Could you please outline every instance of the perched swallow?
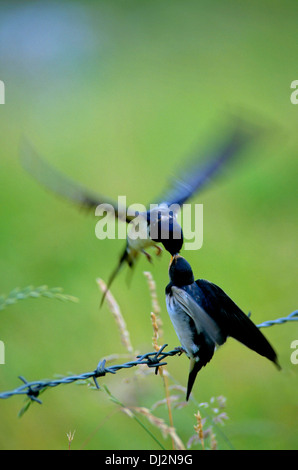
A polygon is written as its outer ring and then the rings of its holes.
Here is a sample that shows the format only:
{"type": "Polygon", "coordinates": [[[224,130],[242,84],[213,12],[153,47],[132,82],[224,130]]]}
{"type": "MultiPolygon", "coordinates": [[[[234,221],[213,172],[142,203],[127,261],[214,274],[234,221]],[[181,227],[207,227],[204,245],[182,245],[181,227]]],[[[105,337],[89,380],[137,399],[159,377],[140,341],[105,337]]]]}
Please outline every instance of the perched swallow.
{"type": "Polygon", "coordinates": [[[216,347],[224,344],[229,336],[234,338],[252,350],[270,360],[280,369],[275,352],[265,337],[254,323],[250,319],[226,294],[221,288],[206,280],[200,279],[195,281],[190,264],[181,255],[174,255],[171,260],[169,271],[170,282],[166,288],[166,301],[167,309],[177,335],[184,351],[190,359],[190,369],[187,388],[186,400],[188,400],[197,375],[201,368],[207,364],[213,356],[216,347]]]}
{"type": "MultiPolygon", "coordinates": [[[[180,252],[183,244],[183,235],[181,227],[177,220],[178,213],[182,206],[195,192],[199,190],[230,160],[238,156],[251,140],[252,135],[240,125],[235,126],[224,142],[211,151],[209,157],[203,163],[196,158],[185,172],[177,180],[173,180],[167,191],[156,201],[152,201],[157,207],[138,214],[138,222],[141,226],[140,230],[141,236],[135,239],[130,237],[128,232],[126,245],[118,264],[109,279],[107,286],[107,290],[125,262],[132,268],[141,252],[151,261],[151,256],[146,250],[150,247],[155,247],[158,255],[163,249],[157,244],[161,243],[171,255],[180,252]],[[174,207],[173,211],[168,209],[174,207]]],[[[49,165],[40,157],[27,140],[22,140],[20,151],[20,159],[23,167],[37,180],[44,186],[57,194],[86,208],[94,209],[101,204],[106,208],[107,212],[112,211],[117,218],[133,224],[136,217],[135,215],[129,216],[124,208],[119,207],[115,201],[89,190],[65,176],[49,165]]]]}

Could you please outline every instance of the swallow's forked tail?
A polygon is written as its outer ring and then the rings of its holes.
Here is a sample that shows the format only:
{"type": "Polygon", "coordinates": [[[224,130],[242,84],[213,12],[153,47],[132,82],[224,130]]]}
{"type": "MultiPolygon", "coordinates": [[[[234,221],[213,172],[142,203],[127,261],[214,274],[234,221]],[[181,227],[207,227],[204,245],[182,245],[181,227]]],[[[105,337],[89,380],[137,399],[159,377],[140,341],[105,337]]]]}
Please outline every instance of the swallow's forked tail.
{"type": "Polygon", "coordinates": [[[194,360],[196,359],[191,359],[190,362],[190,368],[187,387],[186,401],[188,401],[197,375],[203,365],[204,364],[199,361],[194,360]]]}

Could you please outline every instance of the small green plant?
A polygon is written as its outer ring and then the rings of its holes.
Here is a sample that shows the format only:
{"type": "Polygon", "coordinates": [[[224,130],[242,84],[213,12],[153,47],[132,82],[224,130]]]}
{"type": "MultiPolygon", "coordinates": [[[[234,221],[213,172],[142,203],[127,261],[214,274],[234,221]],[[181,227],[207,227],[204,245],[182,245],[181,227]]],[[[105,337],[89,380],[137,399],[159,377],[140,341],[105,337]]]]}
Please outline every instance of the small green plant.
{"type": "Polygon", "coordinates": [[[0,295],[0,310],[3,310],[7,307],[16,303],[21,300],[32,298],[38,298],[42,297],[64,301],[78,302],[78,299],[76,297],[69,295],[63,293],[63,289],[59,287],[49,288],[46,284],[38,287],[28,286],[22,289],[18,288],[13,289],[8,295],[0,295]]]}

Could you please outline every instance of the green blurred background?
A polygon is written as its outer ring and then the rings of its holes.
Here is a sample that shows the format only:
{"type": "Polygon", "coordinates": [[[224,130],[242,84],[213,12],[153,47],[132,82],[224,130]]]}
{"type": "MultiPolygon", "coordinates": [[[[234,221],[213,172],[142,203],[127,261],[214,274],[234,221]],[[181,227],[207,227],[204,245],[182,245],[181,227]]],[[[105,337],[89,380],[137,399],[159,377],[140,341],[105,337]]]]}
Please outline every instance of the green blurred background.
{"type": "MultiPolygon", "coordinates": [[[[87,186],[111,197],[126,195],[128,203],[152,201],[194,147],[203,151],[210,139],[216,141],[219,126],[229,113],[241,112],[244,117],[257,118],[273,131],[223,178],[219,179],[191,201],[204,204],[204,244],[200,251],[184,253],[198,277],[210,280],[221,286],[257,323],[287,315],[297,308],[297,189],[298,107],[290,102],[291,82],[298,79],[297,1],[158,1],[128,1],[0,2],[0,78],[6,85],[6,104],[0,107],[1,254],[0,258],[1,294],[8,294],[13,288],[46,284],[50,287],[58,286],[80,299],[76,305],[48,299],[25,300],[1,312],[0,339],[5,343],[6,363],[0,366],[1,392],[19,386],[18,375],[33,380],[93,370],[100,359],[111,354],[125,354],[115,323],[106,305],[99,311],[100,294],[96,282],[97,276],[107,280],[123,248],[124,240],[97,240],[95,233],[96,218],[47,192],[25,173],[18,162],[19,139],[24,134],[50,163],[87,186]]],[[[297,449],[297,402],[298,366],[291,363],[291,342],[298,339],[298,324],[291,323],[263,330],[278,352],[283,371],[278,373],[270,363],[231,340],[220,349],[211,363],[199,374],[194,390],[195,399],[202,403],[217,395],[226,396],[228,420],[220,432],[214,429],[220,449],[297,449]]],[[[158,449],[157,444],[102,391],[98,393],[73,383],[42,394],[43,405],[34,404],[20,420],[16,415],[24,403],[22,396],[0,401],[0,449],[67,449],[66,433],[76,430],[72,449],[158,449]]],[[[168,281],[168,254],[164,253],[151,267],[144,257],[140,258],[129,288],[126,283],[127,269],[116,279],[112,290],[121,308],[135,348],[142,353],[152,351],[151,300],[143,272],[149,268],[157,284],[165,341],[171,349],[179,344],[165,308],[164,289],[168,281]]],[[[130,370],[107,376],[101,380],[123,404],[150,407],[165,396],[162,380],[153,373],[139,378],[130,370]]],[[[195,401],[174,413],[174,425],[184,443],[193,433],[195,401]]],[[[185,386],[188,373],[188,359],[184,356],[168,359],[168,369],[174,380],[185,386]]],[[[170,450],[171,440],[163,441],[159,429],[149,427],[170,450]]],[[[167,412],[162,406],[154,413],[167,421],[167,412]]],[[[121,357],[115,363],[128,360],[121,357]]]]}

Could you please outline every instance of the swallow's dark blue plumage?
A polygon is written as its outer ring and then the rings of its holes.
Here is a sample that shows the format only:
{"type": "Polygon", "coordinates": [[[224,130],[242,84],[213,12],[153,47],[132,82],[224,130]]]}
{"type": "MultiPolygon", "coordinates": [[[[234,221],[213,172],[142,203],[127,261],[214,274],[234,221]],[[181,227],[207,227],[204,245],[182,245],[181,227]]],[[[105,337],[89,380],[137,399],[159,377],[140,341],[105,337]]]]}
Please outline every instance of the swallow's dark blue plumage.
{"type": "MultiPolygon", "coordinates": [[[[202,189],[222,168],[228,161],[237,157],[251,140],[252,134],[241,125],[233,128],[223,143],[215,146],[203,163],[197,156],[190,167],[185,169],[185,161],[179,177],[173,181],[168,190],[156,200],[151,203],[158,204],[157,208],[139,214],[138,222],[142,219],[142,238],[132,239],[128,233],[126,245],[116,268],[113,272],[108,282],[108,288],[124,263],[133,268],[140,253],[144,253],[150,262],[152,257],[147,252],[147,248],[155,246],[158,254],[162,251],[158,244],[161,243],[171,255],[180,252],[183,244],[183,236],[181,227],[177,220],[177,214],[182,205],[191,198],[194,193],[202,189]],[[171,206],[175,207],[174,211],[168,211],[171,206]]],[[[89,190],[68,178],[47,164],[37,153],[28,142],[24,140],[21,146],[20,157],[23,167],[43,185],[55,193],[84,207],[94,209],[100,205],[106,205],[107,211],[112,209],[115,216],[121,219],[125,213],[124,220],[128,223],[133,222],[134,216],[129,216],[123,208],[119,208],[116,202],[102,195],[89,190]]],[[[216,142],[219,136],[215,134],[214,139],[216,142]]]]}
{"type": "Polygon", "coordinates": [[[207,364],[212,358],[216,347],[224,344],[229,336],[234,338],[252,350],[270,360],[279,368],[276,353],[261,331],[250,319],[227,295],[221,288],[206,280],[200,279],[195,281],[191,267],[187,261],[179,255],[175,255],[172,259],[169,270],[170,282],[166,288],[166,299],[167,309],[174,327],[183,349],[186,353],[190,360],[190,368],[186,399],[188,400],[197,375],[201,368],[207,364]]]}

